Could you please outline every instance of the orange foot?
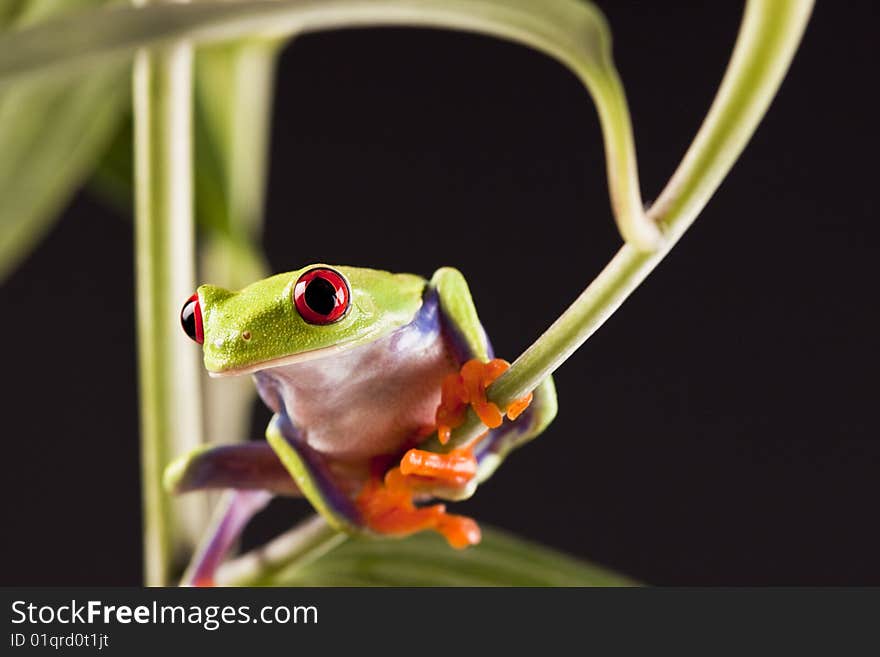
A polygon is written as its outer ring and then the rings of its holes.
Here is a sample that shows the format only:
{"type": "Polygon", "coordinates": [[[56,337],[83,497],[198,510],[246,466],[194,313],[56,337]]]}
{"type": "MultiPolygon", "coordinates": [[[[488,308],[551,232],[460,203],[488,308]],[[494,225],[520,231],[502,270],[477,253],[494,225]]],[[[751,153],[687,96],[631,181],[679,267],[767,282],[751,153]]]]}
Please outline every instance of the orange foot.
{"type": "MultiPolygon", "coordinates": [[[[358,495],[356,503],[367,527],[378,533],[391,536],[405,536],[424,530],[434,530],[443,535],[451,546],[459,549],[479,543],[481,536],[479,527],[473,519],[447,513],[443,504],[417,507],[413,501],[416,496],[432,495],[443,489],[460,490],[473,480],[477,472],[477,461],[472,451],[471,447],[454,449],[444,454],[411,448],[401,460],[400,465],[388,471],[384,478],[373,476],[358,495]]],[[[488,428],[495,428],[501,425],[504,416],[495,404],[487,400],[485,389],[510,367],[506,361],[495,359],[486,363],[473,358],[464,364],[459,373],[447,376],[442,383],[441,401],[436,412],[438,437],[443,444],[448,442],[452,429],[463,424],[469,404],[488,428]]],[[[507,410],[507,417],[512,420],[526,409],[532,398],[531,393],[511,404],[507,410]]]]}
{"type": "Polygon", "coordinates": [[[371,530],[384,535],[401,537],[425,530],[434,530],[442,534],[452,548],[461,549],[480,542],[481,534],[479,527],[473,519],[447,513],[444,505],[440,504],[417,508],[414,503],[414,497],[433,488],[442,482],[450,484],[466,483],[473,475],[467,476],[464,471],[471,469],[476,473],[476,460],[470,455],[471,466],[466,464],[468,458],[460,453],[444,465],[431,458],[420,461],[422,454],[443,458],[454,454],[440,455],[410,449],[401,464],[408,463],[420,472],[434,471],[440,474],[436,477],[402,473],[402,467],[391,468],[383,480],[378,477],[371,478],[361,491],[356,501],[365,523],[371,530]]]}
{"type": "MultiPolygon", "coordinates": [[[[443,445],[448,442],[452,430],[464,422],[468,405],[472,407],[482,422],[489,428],[497,428],[503,422],[503,416],[497,405],[487,399],[485,389],[510,367],[509,363],[501,359],[494,359],[488,362],[483,362],[477,359],[471,359],[462,366],[459,373],[447,375],[442,384],[441,400],[436,413],[436,419],[438,438],[443,445]]],[[[527,408],[532,399],[532,392],[524,397],[513,402],[507,409],[507,417],[513,421],[527,408]]]]}

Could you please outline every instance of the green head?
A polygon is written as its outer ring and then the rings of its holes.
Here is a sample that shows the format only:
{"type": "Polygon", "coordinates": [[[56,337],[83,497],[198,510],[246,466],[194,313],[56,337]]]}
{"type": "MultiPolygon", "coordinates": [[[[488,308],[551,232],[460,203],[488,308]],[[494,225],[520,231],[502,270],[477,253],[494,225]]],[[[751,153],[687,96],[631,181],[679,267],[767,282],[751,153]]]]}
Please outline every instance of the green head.
{"type": "Polygon", "coordinates": [[[190,337],[203,344],[205,366],[211,374],[240,374],[300,360],[320,357],[375,340],[412,321],[422,302],[422,295],[426,282],[422,277],[361,268],[314,265],[299,270],[276,275],[252,284],[237,292],[203,284],[184,306],[181,316],[183,327],[190,337]]]}

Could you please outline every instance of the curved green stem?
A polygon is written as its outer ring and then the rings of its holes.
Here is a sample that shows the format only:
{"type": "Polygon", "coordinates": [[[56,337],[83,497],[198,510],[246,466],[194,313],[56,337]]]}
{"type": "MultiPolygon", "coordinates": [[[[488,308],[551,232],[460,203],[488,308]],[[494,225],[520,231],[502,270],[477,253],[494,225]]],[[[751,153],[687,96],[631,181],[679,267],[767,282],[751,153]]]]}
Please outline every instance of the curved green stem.
{"type": "MultiPolygon", "coordinates": [[[[749,0],[733,54],[720,88],[705,120],[683,160],[648,215],[665,229],[666,238],[661,249],[652,253],[641,252],[625,244],[590,285],[545,333],[536,340],[488,390],[488,397],[503,408],[536,387],[545,377],[553,372],[596,330],[602,325],[666,255],[702,210],[746,145],[779,88],[805,30],[813,5],[812,0],[749,0]]],[[[466,423],[453,434],[450,445],[458,445],[478,435],[484,428],[472,413],[466,423]]]]}

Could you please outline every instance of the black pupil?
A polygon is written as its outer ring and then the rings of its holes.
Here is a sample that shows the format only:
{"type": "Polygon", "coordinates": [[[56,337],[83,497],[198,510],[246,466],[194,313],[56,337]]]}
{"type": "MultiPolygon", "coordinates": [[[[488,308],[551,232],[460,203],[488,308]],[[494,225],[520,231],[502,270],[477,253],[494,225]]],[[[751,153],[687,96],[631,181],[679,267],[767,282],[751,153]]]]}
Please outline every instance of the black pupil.
{"type": "Polygon", "coordinates": [[[337,291],[333,284],[324,278],[316,277],[307,285],[304,296],[306,304],[315,312],[324,315],[328,315],[336,308],[337,302],[337,291]]]}
{"type": "Polygon", "coordinates": [[[181,323],[185,332],[191,339],[196,340],[197,338],[196,325],[196,316],[195,311],[196,301],[191,301],[186,303],[181,312],[181,323]]]}

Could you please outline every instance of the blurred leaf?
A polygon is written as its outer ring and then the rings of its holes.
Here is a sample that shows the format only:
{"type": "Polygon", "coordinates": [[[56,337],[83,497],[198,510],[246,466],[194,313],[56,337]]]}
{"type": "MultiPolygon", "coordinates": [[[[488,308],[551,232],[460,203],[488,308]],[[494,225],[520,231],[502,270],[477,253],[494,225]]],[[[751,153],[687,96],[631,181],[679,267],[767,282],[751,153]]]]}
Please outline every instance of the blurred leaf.
{"type": "Polygon", "coordinates": [[[281,41],[254,39],[199,48],[196,59],[196,97],[200,123],[198,153],[214,163],[223,184],[224,208],[223,225],[226,233],[234,237],[260,238],[262,230],[262,218],[265,193],[268,144],[273,97],[275,64],[281,41]]]}
{"type": "Polygon", "coordinates": [[[520,539],[495,529],[484,528],[482,542],[478,546],[461,551],[451,549],[442,538],[435,534],[426,532],[401,540],[350,539],[310,563],[279,571],[252,584],[271,586],[636,586],[633,580],[543,546],[520,539]]]}
{"type": "MultiPolygon", "coordinates": [[[[216,253],[230,246],[236,252],[229,257],[233,265],[246,265],[240,280],[218,280],[218,284],[236,287],[252,281],[253,266],[260,261],[258,242],[262,232],[269,131],[273,98],[275,62],[281,41],[248,40],[225,45],[199,48],[196,55],[195,96],[195,207],[198,226],[222,243],[213,249],[212,262],[219,265],[216,253]],[[251,254],[242,261],[242,254],[249,250],[251,254]]],[[[93,182],[96,188],[112,202],[127,210],[132,207],[133,184],[133,143],[130,113],[120,126],[95,171],[93,182]]],[[[217,272],[236,278],[233,272],[221,268],[217,272]]]]}
{"type": "Polygon", "coordinates": [[[11,23],[17,19],[26,3],[26,0],[5,0],[5,2],[0,5],[0,29],[5,29],[11,23]]]}
{"type": "Polygon", "coordinates": [[[125,113],[119,126],[92,172],[92,177],[88,182],[90,189],[120,211],[125,217],[132,219],[134,210],[134,198],[133,175],[134,168],[133,129],[133,118],[130,111],[125,113]]]}
{"type": "Polygon", "coordinates": [[[589,1],[554,0],[342,0],[243,0],[226,2],[158,3],[139,8],[124,7],[111,11],[94,11],[92,16],[80,16],[78,21],[57,21],[53,25],[0,40],[0,84],[23,75],[47,75],[71,66],[122,57],[137,47],[181,37],[199,42],[215,42],[250,36],[279,36],[324,29],[373,26],[443,27],[490,35],[522,43],[552,56],[570,68],[586,86],[595,103],[605,146],[607,176],[614,218],[625,241],[650,252],[659,246],[661,235],[658,226],[646,216],[639,185],[631,123],[624,91],[612,59],[610,33],[602,15],[589,1]]]}
{"type": "MultiPolygon", "coordinates": [[[[28,254],[48,230],[72,194],[82,183],[114,132],[128,103],[129,89],[126,65],[111,64],[95,67],[88,76],[43,81],[27,80],[5,87],[0,96],[0,280],[4,279],[28,254]]],[[[0,15],[0,26],[12,29],[23,27],[60,13],[101,4],[101,0],[23,0],[5,5],[0,15]]]]}

